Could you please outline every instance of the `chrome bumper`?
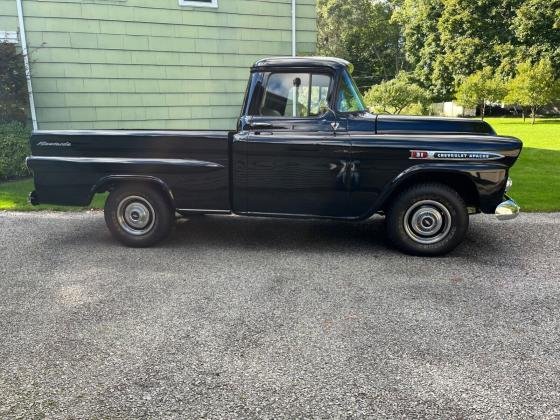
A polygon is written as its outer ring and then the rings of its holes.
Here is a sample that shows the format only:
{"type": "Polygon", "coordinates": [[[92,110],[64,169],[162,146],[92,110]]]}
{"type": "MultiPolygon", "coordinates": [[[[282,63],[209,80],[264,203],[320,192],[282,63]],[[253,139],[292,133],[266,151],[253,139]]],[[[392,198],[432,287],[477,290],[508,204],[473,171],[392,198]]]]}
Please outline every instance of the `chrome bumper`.
{"type": "Polygon", "coordinates": [[[512,199],[506,195],[506,201],[504,201],[496,207],[495,211],[495,215],[498,220],[510,220],[516,218],[518,215],[520,210],[520,206],[512,199]]]}

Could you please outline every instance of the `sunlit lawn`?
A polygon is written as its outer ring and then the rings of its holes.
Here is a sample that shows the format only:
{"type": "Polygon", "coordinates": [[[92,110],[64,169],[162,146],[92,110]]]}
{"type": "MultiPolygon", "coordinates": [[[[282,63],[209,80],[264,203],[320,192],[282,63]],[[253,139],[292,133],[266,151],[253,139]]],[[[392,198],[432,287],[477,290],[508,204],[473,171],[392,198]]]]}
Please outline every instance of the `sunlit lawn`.
{"type": "Polygon", "coordinates": [[[523,141],[524,146],[520,157],[510,172],[513,181],[513,185],[510,194],[520,205],[524,211],[560,211],[560,119],[547,119],[537,120],[536,125],[531,125],[529,118],[524,124],[521,118],[488,118],[487,120],[499,135],[509,135],[517,137],[523,141]]]}
{"type": "Polygon", "coordinates": [[[13,181],[2,183],[0,185],[0,210],[27,211],[52,210],[59,211],[71,211],[103,208],[106,195],[97,194],[89,207],[73,207],[46,205],[33,206],[27,202],[28,193],[34,189],[32,178],[23,180],[13,181]]]}
{"type": "MultiPolygon", "coordinates": [[[[560,119],[549,119],[537,120],[536,125],[531,125],[529,119],[524,124],[520,118],[488,118],[487,120],[500,135],[510,135],[520,138],[525,145],[518,161],[509,174],[514,180],[513,187],[510,193],[521,206],[524,211],[560,211],[560,119]]],[[[61,211],[78,210],[82,208],[44,205],[32,206],[26,202],[28,193],[34,189],[32,179],[0,183],[0,210],[16,210],[21,211],[44,210],[57,210],[61,211]]],[[[89,208],[102,208],[107,195],[96,195],[89,208]]]]}

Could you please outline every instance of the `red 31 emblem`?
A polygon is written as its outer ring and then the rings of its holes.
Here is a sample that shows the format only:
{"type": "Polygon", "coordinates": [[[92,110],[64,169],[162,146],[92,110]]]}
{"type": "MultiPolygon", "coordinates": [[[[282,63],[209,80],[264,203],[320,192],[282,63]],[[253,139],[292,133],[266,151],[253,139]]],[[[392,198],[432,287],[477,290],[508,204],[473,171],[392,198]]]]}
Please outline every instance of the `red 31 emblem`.
{"type": "Polygon", "coordinates": [[[428,157],[428,153],[427,151],[411,150],[410,153],[410,158],[413,159],[427,159],[428,157]]]}

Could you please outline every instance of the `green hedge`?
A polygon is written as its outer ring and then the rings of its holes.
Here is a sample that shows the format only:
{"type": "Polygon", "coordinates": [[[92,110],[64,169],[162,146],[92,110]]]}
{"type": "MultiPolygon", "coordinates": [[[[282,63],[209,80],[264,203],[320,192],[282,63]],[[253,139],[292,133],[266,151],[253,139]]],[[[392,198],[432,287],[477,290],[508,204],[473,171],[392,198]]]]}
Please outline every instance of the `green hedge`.
{"type": "Polygon", "coordinates": [[[25,158],[30,154],[29,143],[30,130],[24,124],[16,122],[11,122],[7,123],[0,123],[0,180],[4,180],[18,177],[29,176],[30,174],[25,164],[25,158]]]}

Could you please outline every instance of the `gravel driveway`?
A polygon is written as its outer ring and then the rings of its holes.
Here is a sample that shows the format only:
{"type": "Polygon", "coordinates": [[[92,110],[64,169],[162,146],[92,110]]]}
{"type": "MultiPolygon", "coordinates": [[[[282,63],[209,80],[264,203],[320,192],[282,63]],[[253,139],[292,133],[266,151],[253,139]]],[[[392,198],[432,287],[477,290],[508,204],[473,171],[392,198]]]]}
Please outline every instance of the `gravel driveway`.
{"type": "Polygon", "coordinates": [[[295,221],[208,216],[181,222],[170,240],[153,249],[127,249],[114,242],[105,227],[101,212],[60,214],[0,213],[0,417],[98,418],[227,417],[453,417],[560,417],[560,214],[522,214],[516,221],[499,223],[489,216],[474,216],[466,242],[448,257],[428,259],[405,256],[385,246],[382,219],[359,225],[318,221],[295,221]]]}

